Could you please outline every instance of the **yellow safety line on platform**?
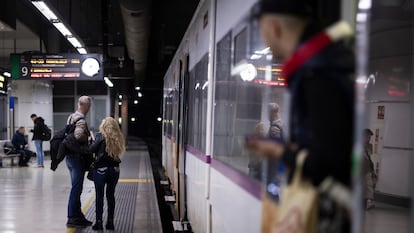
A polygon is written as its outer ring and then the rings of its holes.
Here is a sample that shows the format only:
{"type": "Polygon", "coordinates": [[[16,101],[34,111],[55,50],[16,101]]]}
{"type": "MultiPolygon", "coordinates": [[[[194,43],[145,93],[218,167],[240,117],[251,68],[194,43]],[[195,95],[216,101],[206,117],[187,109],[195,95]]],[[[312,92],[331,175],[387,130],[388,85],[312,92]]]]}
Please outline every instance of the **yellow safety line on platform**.
{"type": "MultiPolygon", "coordinates": [[[[85,213],[86,213],[92,203],[92,202],[95,198],[96,194],[95,191],[87,200],[83,207],[82,208],[82,212],[85,213]]],[[[67,229],[66,233],[74,233],[76,230],[76,228],[71,227],[67,229]]]]}
{"type": "Polygon", "coordinates": [[[119,179],[118,182],[123,183],[150,183],[153,181],[150,179],[119,179]]]}

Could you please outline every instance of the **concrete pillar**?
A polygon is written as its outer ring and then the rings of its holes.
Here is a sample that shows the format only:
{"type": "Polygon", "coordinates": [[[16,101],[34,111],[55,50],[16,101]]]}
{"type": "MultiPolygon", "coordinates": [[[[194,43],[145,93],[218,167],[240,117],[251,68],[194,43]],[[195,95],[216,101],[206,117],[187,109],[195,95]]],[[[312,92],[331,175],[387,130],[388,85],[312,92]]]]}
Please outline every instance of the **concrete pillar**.
{"type": "MultiPolygon", "coordinates": [[[[53,89],[51,81],[37,80],[20,80],[16,81],[12,81],[12,89],[9,93],[9,96],[15,96],[15,110],[14,108],[15,124],[14,122],[15,127],[14,132],[20,126],[26,127],[26,134],[28,134],[29,144],[31,150],[35,151],[35,147],[31,140],[33,135],[32,133],[29,133],[30,129],[33,129],[33,123],[30,117],[31,114],[34,113],[41,117],[45,119],[45,123],[53,130],[53,89]]],[[[43,147],[45,151],[49,150],[49,143],[44,143],[43,147]]]]}

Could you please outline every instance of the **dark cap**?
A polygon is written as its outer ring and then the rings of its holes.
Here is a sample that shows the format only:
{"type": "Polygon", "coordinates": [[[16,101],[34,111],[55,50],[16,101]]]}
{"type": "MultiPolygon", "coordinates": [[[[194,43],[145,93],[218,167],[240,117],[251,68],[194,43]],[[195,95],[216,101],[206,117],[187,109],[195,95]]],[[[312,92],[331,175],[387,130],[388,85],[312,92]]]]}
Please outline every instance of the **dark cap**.
{"type": "Polygon", "coordinates": [[[264,14],[269,13],[290,15],[302,17],[314,17],[314,11],[313,6],[315,5],[311,3],[315,0],[260,0],[253,10],[253,16],[258,18],[264,14]]]}

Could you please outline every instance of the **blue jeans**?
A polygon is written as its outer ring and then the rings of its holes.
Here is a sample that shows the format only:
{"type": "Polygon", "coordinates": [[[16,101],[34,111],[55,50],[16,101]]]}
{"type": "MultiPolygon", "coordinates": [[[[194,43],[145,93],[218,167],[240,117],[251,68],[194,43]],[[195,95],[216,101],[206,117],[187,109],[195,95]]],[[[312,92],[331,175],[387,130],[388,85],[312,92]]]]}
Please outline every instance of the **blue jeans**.
{"type": "Polygon", "coordinates": [[[42,147],[43,143],[42,140],[34,140],[35,148],[36,146],[36,151],[37,165],[42,166],[44,166],[44,152],[42,147]]]}
{"type": "Polygon", "coordinates": [[[80,158],[72,155],[66,155],[66,163],[69,170],[70,175],[71,179],[71,184],[72,186],[69,198],[68,205],[68,218],[75,219],[81,219],[85,218],[81,210],[81,202],[80,198],[82,191],[85,172],[82,168],[82,164],[80,158]]]}
{"type": "Polygon", "coordinates": [[[119,167],[106,167],[102,168],[95,168],[93,171],[93,175],[96,192],[96,221],[102,221],[103,210],[104,202],[104,197],[105,183],[106,185],[106,194],[108,210],[108,220],[113,220],[114,216],[115,206],[115,197],[114,195],[116,186],[118,182],[119,176],[119,167]]]}

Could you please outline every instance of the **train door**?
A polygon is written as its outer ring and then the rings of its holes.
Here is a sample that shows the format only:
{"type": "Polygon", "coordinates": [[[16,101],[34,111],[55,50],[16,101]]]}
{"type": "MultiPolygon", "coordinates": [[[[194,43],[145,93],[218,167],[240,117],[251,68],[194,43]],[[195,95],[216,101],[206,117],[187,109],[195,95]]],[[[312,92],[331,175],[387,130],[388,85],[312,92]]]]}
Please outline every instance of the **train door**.
{"type": "Polygon", "coordinates": [[[177,191],[177,209],[179,214],[180,220],[186,220],[186,216],[185,201],[186,198],[185,193],[185,155],[186,151],[185,146],[187,141],[187,137],[188,105],[188,80],[189,76],[188,67],[189,56],[187,54],[179,63],[179,74],[178,107],[178,133],[176,143],[176,152],[177,158],[175,166],[178,173],[175,177],[176,179],[177,186],[175,190],[177,191]]]}
{"type": "Polygon", "coordinates": [[[364,141],[362,158],[364,167],[362,178],[364,182],[363,191],[363,214],[365,220],[362,232],[410,232],[413,216],[412,217],[413,180],[414,142],[413,138],[414,128],[413,116],[414,112],[414,100],[412,88],[414,77],[413,63],[414,59],[414,27],[413,18],[414,8],[411,1],[366,1],[360,0],[358,5],[359,9],[357,20],[360,28],[359,37],[363,37],[360,42],[359,66],[364,70],[358,74],[358,82],[365,90],[365,98],[363,102],[366,114],[366,123],[364,128],[360,129],[364,141]]]}
{"type": "Polygon", "coordinates": [[[8,112],[7,105],[7,97],[5,96],[0,96],[0,139],[7,139],[7,110],[8,112]]]}

